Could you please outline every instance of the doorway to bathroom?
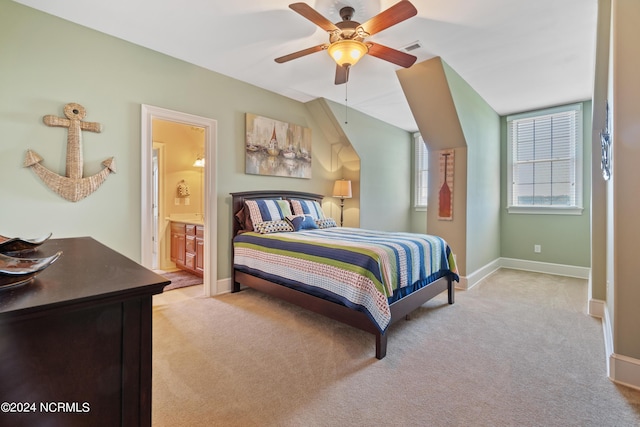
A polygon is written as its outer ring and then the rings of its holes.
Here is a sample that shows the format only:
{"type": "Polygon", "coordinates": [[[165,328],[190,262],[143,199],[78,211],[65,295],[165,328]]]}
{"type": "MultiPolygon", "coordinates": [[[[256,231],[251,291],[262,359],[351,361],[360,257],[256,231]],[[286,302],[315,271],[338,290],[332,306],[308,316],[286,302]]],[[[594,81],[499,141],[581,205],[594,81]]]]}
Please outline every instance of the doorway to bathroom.
{"type": "Polygon", "coordinates": [[[205,131],[203,127],[190,125],[154,118],[152,122],[153,146],[153,203],[152,207],[153,221],[153,269],[168,272],[178,269],[197,276],[203,276],[203,242],[205,211],[204,198],[204,172],[206,165],[204,158],[205,141],[205,131]]]}
{"type": "Polygon", "coordinates": [[[215,120],[151,106],[142,105],[142,207],[141,211],[142,237],[141,254],[142,264],[147,268],[166,271],[183,269],[203,276],[204,294],[208,296],[217,294],[216,243],[215,233],[217,213],[216,200],[215,166],[216,124],[215,120]],[[173,229],[184,229],[184,234],[176,237],[182,239],[185,251],[178,260],[171,254],[177,246],[172,245],[173,229]]]}

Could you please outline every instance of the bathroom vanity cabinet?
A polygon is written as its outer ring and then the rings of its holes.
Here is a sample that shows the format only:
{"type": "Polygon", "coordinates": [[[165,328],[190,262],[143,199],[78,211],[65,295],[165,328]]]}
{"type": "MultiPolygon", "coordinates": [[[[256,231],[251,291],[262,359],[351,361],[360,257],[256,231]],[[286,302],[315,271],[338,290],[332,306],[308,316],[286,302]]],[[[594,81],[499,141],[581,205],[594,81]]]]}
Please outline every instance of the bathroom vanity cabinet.
{"type": "Polygon", "coordinates": [[[183,222],[171,221],[171,259],[176,265],[180,269],[188,271],[201,277],[204,275],[204,225],[183,222]]]}

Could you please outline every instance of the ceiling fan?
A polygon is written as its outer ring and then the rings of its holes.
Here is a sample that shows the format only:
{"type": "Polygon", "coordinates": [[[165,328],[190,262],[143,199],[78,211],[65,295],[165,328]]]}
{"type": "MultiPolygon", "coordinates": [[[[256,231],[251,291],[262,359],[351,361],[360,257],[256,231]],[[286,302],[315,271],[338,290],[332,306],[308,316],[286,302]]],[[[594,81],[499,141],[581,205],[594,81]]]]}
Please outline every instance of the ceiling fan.
{"type": "Polygon", "coordinates": [[[295,52],[275,59],[276,63],[282,63],[320,51],[327,50],[336,63],[335,85],[347,83],[350,68],[362,57],[367,53],[373,56],[406,68],[414,64],[417,58],[414,56],[380,44],[365,41],[366,38],[401,22],[417,14],[417,9],[407,0],[402,0],[369,20],[362,24],[352,20],[355,9],[347,6],[340,9],[340,14],[342,21],[334,24],[304,2],[289,4],[290,8],[329,33],[329,42],[295,52]]]}

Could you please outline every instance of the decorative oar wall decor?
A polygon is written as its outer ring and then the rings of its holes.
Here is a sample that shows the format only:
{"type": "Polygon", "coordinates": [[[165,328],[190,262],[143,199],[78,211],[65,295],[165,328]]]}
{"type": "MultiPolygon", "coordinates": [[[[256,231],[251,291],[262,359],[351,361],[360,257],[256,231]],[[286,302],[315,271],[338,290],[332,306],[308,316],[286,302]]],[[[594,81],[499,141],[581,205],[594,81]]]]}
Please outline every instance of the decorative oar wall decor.
{"type": "Polygon", "coordinates": [[[65,118],[49,115],[43,116],[43,121],[47,126],[68,128],[66,163],[66,174],[62,176],[51,171],[41,164],[43,158],[29,148],[25,159],[24,166],[29,167],[36,173],[49,188],[67,200],[76,202],[92,194],[104,182],[111,172],[116,173],[115,159],[112,157],[102,162],[104,168],[96,174],[88,177],[83,177],[82,130],[101,133],[101,123],[81,121],[86,115],[86,110],[82,105],[74,103],[65,104],[64,110],[65,118]]]}

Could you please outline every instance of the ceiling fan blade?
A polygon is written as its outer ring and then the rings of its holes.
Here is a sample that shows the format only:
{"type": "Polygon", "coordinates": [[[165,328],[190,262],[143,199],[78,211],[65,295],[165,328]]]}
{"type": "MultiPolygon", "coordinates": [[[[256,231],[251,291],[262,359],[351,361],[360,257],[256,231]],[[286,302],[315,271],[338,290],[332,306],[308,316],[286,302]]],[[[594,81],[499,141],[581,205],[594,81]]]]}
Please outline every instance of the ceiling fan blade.
{"type": "Polygon", "coordinates": [[[407,0],[402,0],[359,26],[366,31],[370,35],[377,33],[389,27],[399,23],[417,14],[417,10],[412,3],[407,0]]]}
{"type": "Polygon", "coordinates": [[[417,59],[417,57],[389,47],[375,43],[367,42],[367,45],[369,48],[368,54],[406,68],[410,67],[414,64],[417,59]]]}
{"type": "Polygon", "coordinates": [[[279,63],[283,63],[288,61],[302,57],[313,53],[327,49],[328,45],[326,44],[323,44],[301,50],[275,59],[275,62],[279,63]]]}
{"type": "Polygon", "coordinates": [[[319,13],[314,9],[305,3],[300,2],[298,3],[294,3],[289,5],[289,9],[290,8],[301,15],[317,25],[318,26],[328,32],[339,30],[337,26],[319,13]]]}
{"type": "Polygon", "coordinates": [[[335,85],[345,84],[348,80],[349,73],[350,67],[348,66],[344,66],[336,65],[335,85]]]}

